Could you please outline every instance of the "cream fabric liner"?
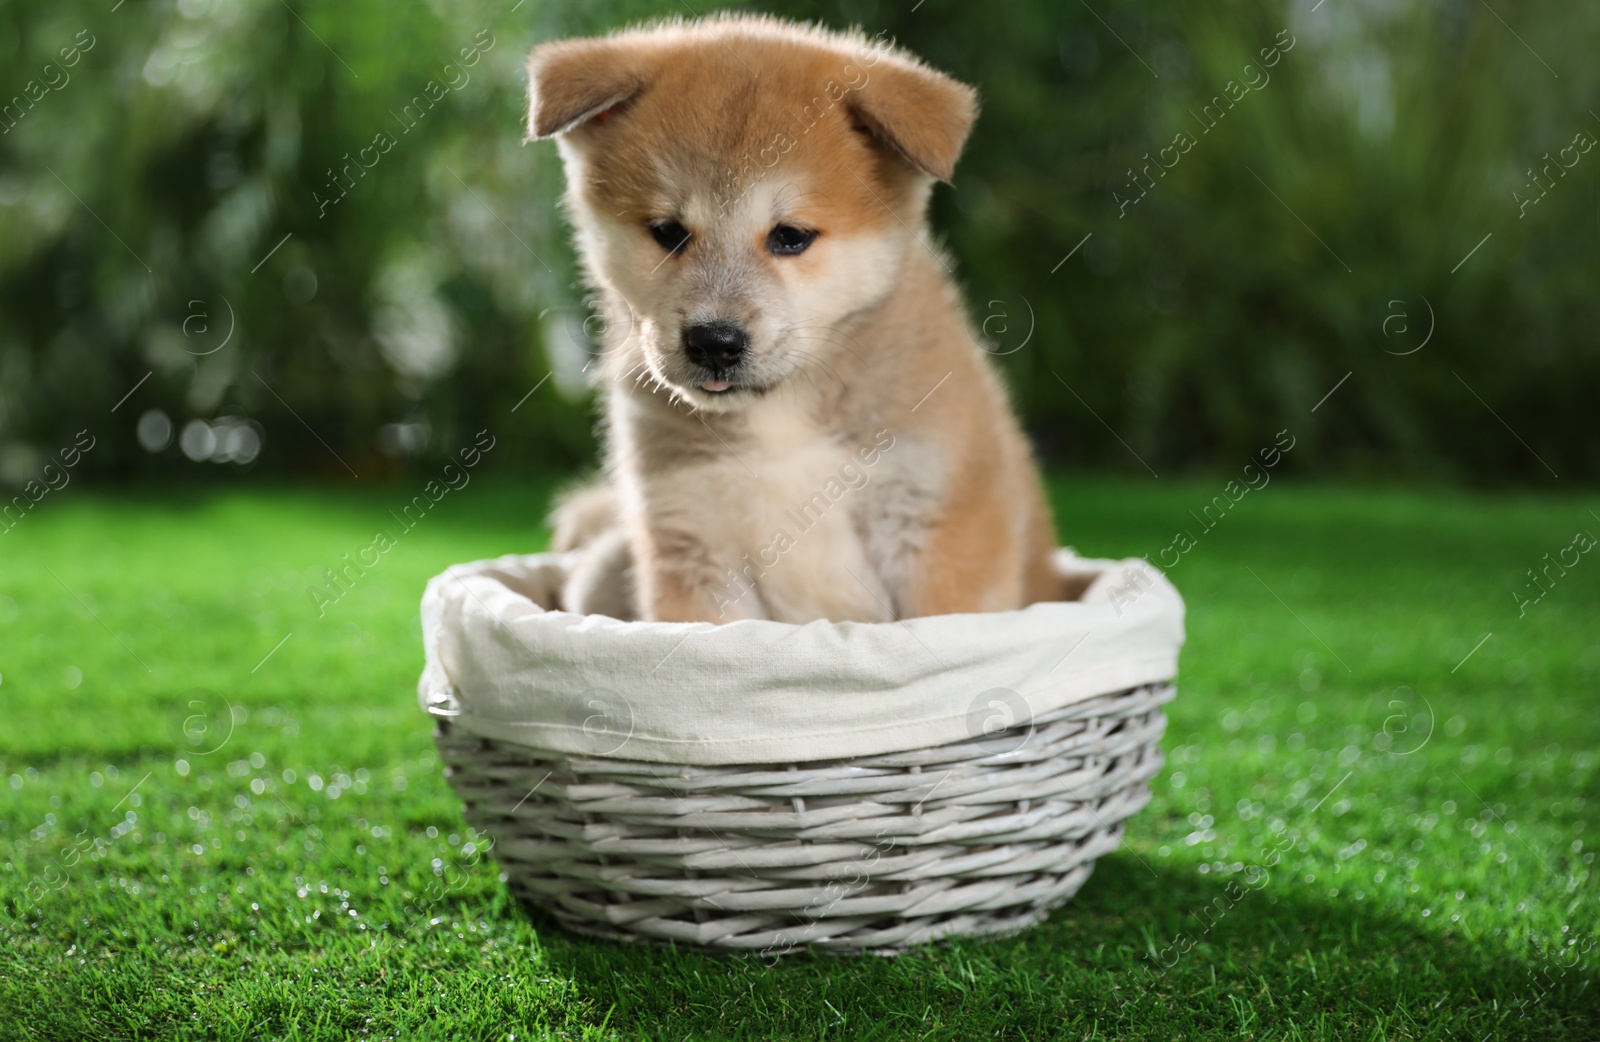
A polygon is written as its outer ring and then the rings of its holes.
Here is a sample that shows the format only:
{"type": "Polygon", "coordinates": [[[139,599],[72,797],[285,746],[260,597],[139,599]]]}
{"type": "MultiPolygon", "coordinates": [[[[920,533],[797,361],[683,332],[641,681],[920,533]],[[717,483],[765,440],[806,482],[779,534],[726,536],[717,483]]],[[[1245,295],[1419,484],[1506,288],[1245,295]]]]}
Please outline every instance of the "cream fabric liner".
{"type": "Polygon", "coordinates": [[[1080,602],[1042,602],[1014,612],[933,616],[881,624],[814,622],[803,626],[745,619],[727,624],[629,622],[552,610],[571,556],[537,554],[455,566],[429,582],[421,605],[426,661],[418,692],[425,707],[434,694],[452,689],[462,711],[455,724],[474,734],[561,752],[690,765],[785,763],[884,754],[960,741],[1096,695],[1174,678],[1184,634],[1184,604],[1172,585],[1146,562],[1087,560],[1061,549],[1056,564],[1064,573],[1098,573],[1080,602]]]}

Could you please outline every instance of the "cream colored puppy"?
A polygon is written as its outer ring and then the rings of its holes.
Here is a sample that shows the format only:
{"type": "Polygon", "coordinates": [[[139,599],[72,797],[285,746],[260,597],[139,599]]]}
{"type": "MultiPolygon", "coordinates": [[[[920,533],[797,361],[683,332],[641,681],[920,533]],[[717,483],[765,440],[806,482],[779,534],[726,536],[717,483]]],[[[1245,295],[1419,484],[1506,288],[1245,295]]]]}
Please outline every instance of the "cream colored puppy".
{"type": "Polygon", "coordinates": [[[556,137],[568,176],[567,204],[587,276],[618,332],[602,351],[608,445],[606,481],[568,498],[556,514],[556,548],[589,547],[564,596],[566,609],[664,621],[748,619],[884,621],[926,614],[1006,610],[1062,595],[1051,562],[1053,529],[1030,452],[964,313],[945,255],[932,245],[924,216],[933,184],[949,179],[977,111],[974,92],[901,51],[866,39],[766,18],[719,17],[544,44],[530,54],[530,136],[556,137]]]}

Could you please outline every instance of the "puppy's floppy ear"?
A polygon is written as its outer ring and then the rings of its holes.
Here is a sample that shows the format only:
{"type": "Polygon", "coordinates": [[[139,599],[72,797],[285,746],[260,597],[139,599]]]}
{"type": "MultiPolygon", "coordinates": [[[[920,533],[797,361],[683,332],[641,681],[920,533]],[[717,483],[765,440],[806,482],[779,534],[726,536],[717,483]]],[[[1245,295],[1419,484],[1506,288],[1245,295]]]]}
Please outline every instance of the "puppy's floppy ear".
{"type": "Polygon", "coordinates": [[[926,66],[894,56],[881,58],[867,68],[868,81],[850,95],[849,109],[863,127],[918,169],[939,180],[948,182],[977,113],[977,95],[972,88],[926,66]]]}
{"type": "Polygon", "coordinates": [[[644,84],[635,50],[616,40],[600,38],[565,40],[543,44],[533,49],[528,58],[530,101],[528,128],[529,139],[543,138],[565,133],[635,96],[644,84]]]}

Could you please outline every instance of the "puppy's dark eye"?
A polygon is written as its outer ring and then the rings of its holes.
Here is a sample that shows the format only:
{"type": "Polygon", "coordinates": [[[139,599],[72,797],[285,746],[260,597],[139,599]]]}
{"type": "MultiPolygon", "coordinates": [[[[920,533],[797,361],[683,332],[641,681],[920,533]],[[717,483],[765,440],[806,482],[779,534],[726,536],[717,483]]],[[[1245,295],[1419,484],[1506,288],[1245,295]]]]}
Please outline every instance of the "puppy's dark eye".
{"type": "Polygon", "coordinates": [[[767,245],[770,253],[777,256],[794,255],[804,252],[817,237],[818,233],[813,230],[802,229],[791,225],[781,224],[773,228],[767,239],[767,245]]]}
{"type": "Polygon", "coordinates": [[[677,252],[687,245],[692,235],[679,221],[668,219],[651,222],[647,227],[652,236],[659,245],[670,253],[677,252]]]}

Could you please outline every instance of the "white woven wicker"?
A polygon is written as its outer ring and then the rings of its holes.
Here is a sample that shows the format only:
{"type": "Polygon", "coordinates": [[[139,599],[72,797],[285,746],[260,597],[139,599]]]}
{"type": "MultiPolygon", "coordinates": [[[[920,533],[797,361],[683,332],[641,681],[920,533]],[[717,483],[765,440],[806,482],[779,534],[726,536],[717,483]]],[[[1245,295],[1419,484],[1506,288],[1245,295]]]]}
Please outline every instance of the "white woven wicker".
{"type": "Polygon", "coordinates": [[[470,823],[494,838],[494,850],[514,891],[575,931],[612,938],[783,954],[802,946],[888,953],[948,936],[1009,933],[1031,925],[1078,892],[1098,858],[1119,845],[1123,821],[1147,804],[1149,782],[1162,765],[1163,704],[1174,696],[1171,683],[1112,692],[1040,716],[1029,725],[928,749],[820,763],[682,767],[618,758],[550,753],[470,734],[451,725],[452,693],[442,691],[430,709],[441,718],[436,739],[470,823]]]}
{"type": "Polygon", "coordinates": [[[618,939],[781,954],[803,946],[886,953],[944,937],[1011,932],[1036,922],[1078,892],[1097,858],[1117,848],[1125,820],[1148,802],[1183,632],[1183,600],[1146,562],[1086,561],[1063,549],[1055,563],[1079,601],[1037,604],[1016,612],[911,619],[897,624],[739,622],[723,626],[626,622],[559,611],[560,587],[575,559],[556,555],[513,556],[454,568],[432,581],[422,603],[426,661],[418,697],[439,722],[437,743],[470,822],[486,834],[514,892],[576,931],[618,939]]]}

